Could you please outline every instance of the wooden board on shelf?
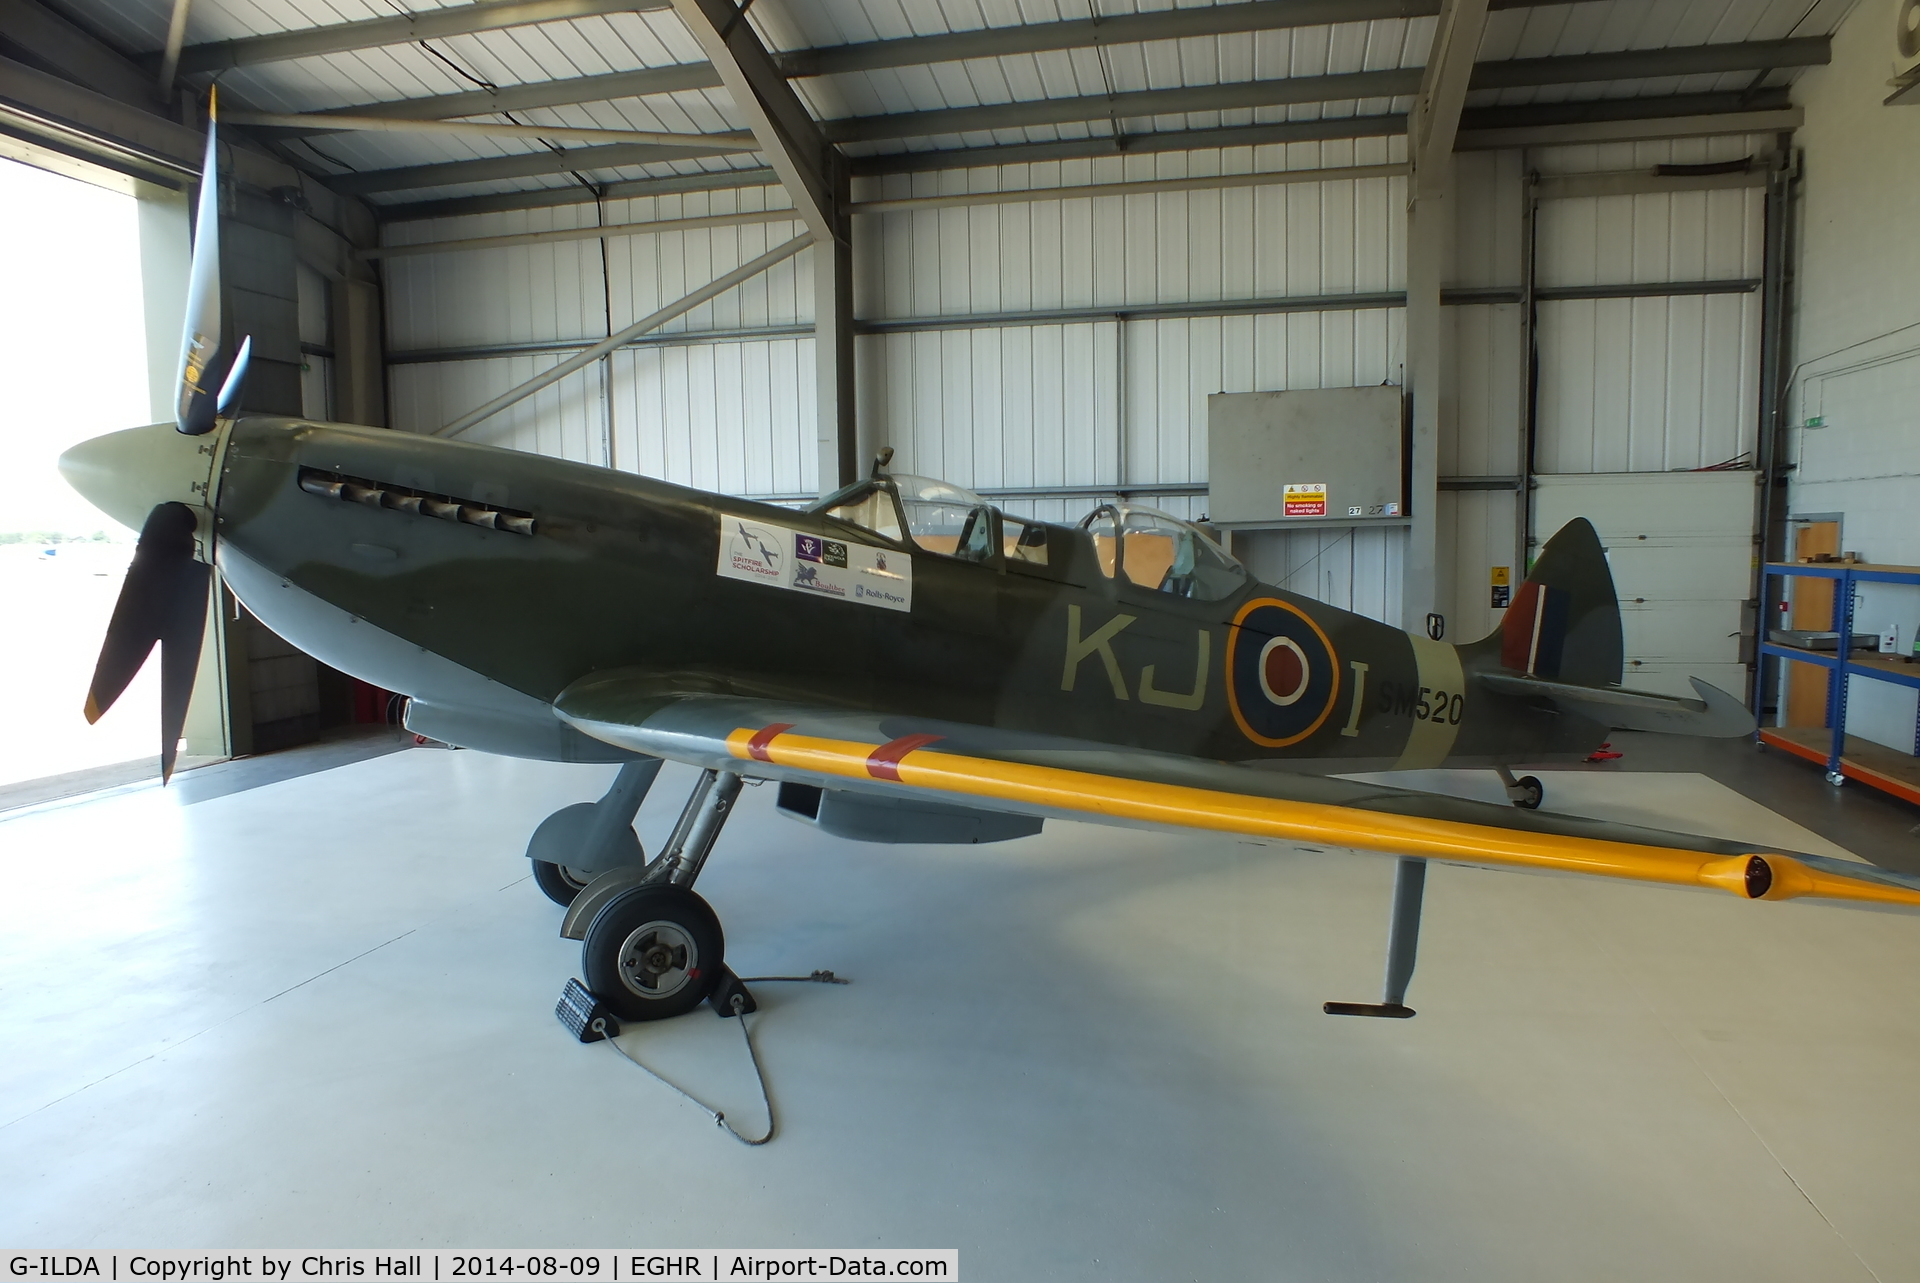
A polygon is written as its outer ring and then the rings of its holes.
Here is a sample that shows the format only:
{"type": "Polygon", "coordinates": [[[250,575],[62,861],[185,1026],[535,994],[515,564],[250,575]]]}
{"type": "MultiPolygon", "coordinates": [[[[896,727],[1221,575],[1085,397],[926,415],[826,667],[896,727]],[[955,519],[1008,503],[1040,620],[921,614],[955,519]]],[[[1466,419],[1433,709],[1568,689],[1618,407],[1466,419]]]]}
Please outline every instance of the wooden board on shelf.
{"type": "MultiPolygon", "coordinates": [[[[1841,774],[1920,806],[1920,758],[1850,735],[1845,738],[1841,774]]],[[[1758,732],[1763,742],[1813,762],[1824,769],[1831,743],[1831,730],[1814,727],[1768,727],[1758,732]]]]}

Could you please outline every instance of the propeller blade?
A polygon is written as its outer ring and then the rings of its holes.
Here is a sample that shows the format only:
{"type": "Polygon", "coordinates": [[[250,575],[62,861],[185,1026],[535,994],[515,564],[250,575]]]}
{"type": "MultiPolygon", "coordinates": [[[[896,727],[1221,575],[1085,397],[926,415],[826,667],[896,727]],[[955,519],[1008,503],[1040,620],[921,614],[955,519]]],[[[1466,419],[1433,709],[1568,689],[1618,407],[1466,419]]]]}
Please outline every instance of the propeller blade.
{"type": "Polygon", "coordinates": [[[219,380],[213,369],[220,349],[221,309],[219,270],[219,212],[217,164],[217,86],[209,102],[207,134],[196,214],[180,366],[176,423],[181,434],[202,435],[212,429],[217,412],[216,396],[219,380]]]}
{"type": "Polygon", "coordinates": [[[161,637],[161,763],[163,784],[171,779],[197,673],[208,610],[207,597],[213,567],[195,560],[183,568],[161,637]]]}
{"type": "Polygon", "coordinates": [[[225,415],[237,403],[243,388],[251,351],[251,335],[242,339],[216,400],[216,413],[225,415]]]}
{"type": "Polygon", "coordinates": [[[192,686],[204,627],[211,567],[194,559],[195,514],[187,505],[167,501],[149,512],[109,624],[84,708],[89,722],[95,722],[113,705],[143,665],[157,641],[162,647],[162,774],[170,776],[192,686]]]}

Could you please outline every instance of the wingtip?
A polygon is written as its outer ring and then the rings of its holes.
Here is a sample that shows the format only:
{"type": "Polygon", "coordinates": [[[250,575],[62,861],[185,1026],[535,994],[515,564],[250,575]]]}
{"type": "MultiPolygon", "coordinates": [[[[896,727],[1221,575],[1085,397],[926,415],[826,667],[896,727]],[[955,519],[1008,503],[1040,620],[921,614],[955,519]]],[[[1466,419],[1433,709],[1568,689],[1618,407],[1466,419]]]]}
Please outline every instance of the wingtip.
{"type": "Polygon", "coordinates": [[[85,701],[84,712],[86,720],[89,724],[96,724],[105,711],[98,703],[95,697],[90,693],[85,701]]]}

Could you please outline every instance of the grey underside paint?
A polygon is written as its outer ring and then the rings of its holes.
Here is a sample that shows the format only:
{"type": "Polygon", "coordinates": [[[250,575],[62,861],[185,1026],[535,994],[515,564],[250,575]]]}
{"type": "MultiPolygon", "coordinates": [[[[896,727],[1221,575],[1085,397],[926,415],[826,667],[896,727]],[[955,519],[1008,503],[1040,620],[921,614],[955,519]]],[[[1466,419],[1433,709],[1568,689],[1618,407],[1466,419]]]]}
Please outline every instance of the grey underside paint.
{"type": "Polygon", "coordinates": [[[216,554],[223,577],[240,601],[273,632],[336,669],[386,690],[404,692],[413,698],[405,721],[410,730],[443,742],[506,756],[568,762],[606,762],[630,760],[636,754],[585,735],[556,718],[550,705],[466,668],[354,616],[297,587],[225,543],[216,554]]]}
{"type": "Polygon", "coordinates": [[[781,785],[777,805],[783,815],[811,824],[835,836],[858,841],[891,844],[977,844],[1004,841],[1040,833],[1043,819],[921,799],[883,796],[838,789],[818,789],[789,783],[781,785]]]}

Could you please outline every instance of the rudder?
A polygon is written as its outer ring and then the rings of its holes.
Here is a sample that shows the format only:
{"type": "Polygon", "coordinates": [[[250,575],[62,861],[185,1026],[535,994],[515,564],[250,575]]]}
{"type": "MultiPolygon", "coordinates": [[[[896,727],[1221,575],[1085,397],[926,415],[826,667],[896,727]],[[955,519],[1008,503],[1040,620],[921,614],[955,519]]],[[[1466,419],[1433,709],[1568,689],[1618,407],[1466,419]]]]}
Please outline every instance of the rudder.
{"type": "Polygon", "coordinates": [[[1593,686],[1618,686],[1624,672],[1624,651],[1619,608],[1611,572],[1596,530],[1586,518],[1575,518],[1551,538],[1518,589],[1499,629],[1480,644],[1490,648],[1497,645],[1501,668],[1549,680],[1593,686]]]}

